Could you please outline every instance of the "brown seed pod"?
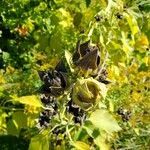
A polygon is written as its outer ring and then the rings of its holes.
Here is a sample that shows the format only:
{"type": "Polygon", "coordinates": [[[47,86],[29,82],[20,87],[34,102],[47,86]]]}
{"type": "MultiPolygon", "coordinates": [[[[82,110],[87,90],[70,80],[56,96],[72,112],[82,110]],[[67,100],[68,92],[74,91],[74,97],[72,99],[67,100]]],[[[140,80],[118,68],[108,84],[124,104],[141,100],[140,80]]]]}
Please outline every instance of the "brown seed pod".
{"type": "Polygon", "coordinates": [[[94,46],[90,45],[90,41],[88,41],[84,43],[80,44],[80,41],[78,41],[77,44],[76,51],[73,56],[73,61],[76,66],[85,71],[89,70],[89,69],[93,70],[97,69],[97,68],[100,63],[100,55],[99,50],[97,46],[94,46]]]}

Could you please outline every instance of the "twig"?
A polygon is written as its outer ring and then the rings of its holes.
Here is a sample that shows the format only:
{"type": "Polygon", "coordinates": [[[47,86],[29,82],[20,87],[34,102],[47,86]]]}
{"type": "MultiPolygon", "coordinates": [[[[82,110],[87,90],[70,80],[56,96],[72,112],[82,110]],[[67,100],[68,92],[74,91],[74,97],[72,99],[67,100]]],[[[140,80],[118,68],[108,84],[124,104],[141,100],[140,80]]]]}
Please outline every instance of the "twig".
{"type": "Polygon", "coordinates": [[[68,127],[68,124],[66,127],[66,131],[69,139],[72,144],[74,143],[71,137],[68,127]]]}

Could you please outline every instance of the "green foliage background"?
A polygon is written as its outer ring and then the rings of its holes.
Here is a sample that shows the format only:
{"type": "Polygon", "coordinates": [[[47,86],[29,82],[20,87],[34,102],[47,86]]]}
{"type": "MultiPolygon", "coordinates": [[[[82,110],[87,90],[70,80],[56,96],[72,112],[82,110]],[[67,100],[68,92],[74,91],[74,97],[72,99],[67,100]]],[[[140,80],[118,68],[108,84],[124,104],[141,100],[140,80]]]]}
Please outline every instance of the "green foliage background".
{"type": "MultiPolygon", "coordinates": [[[[44,150],[48,149],[49,144],[44,142],[49,140],[47,129],[40,133],[35,128],[36,123],[35,121],[38,117],[41,110],[41,106],[33,95],[38,96],[41,84],[37,71],[54,68],[60,59],[65,60],[65,51],[74,52],[78,39],[85,41],[89,39],[100,47],[101,58],[101,62],[105,61],[108,74],[108,79],[112,81],[108,86],[108,92],[106,98],[102,101],[107,107],[108,111],[115,117],[122,130],[112,135],[105,141],[100,141],[99,146],[101,150],[114,149],[132,149],[147,150],[150,143],[150,93],[149,91],[150,79],[149,67],[150,63],[149,53],[150,29],[150,0],[143,1],[139,0],[51,0],[1,0],[0,11],[0,15],[3,21],[0,21],[0,25],[9,28],[14,37],[3,37],[3,32],[0,31],[0,149],[12,149],[36,149],[39,147],[44,150]],[[125,123],[117,113],[117,111],[120,107],[132,111],[131,119],[125,123]],[[11,138],[15,141],[20,141],[12,148],[8,143],[12,141],[11,138]],[[26,96],[25,102],[21,100],[22,96],[26,96]],[[100,17],[96,22],[95,16],[100,17]],[[28,128],[28,132],[23,130],[28,128]],[[30,141],[33,144],[29,146],[30,141]]],[[[89,149],[90,143],[83,135],[83,138],[74,138],[75,145],[76,149],[89,149]]],[[[78,131],[80,127],[74,125],[75,130],[78,131]]],[[[61,148],[66,150],[65,143],[61,148]]],[[[84,129],[81,133],[84,135],[84,129]]]]}

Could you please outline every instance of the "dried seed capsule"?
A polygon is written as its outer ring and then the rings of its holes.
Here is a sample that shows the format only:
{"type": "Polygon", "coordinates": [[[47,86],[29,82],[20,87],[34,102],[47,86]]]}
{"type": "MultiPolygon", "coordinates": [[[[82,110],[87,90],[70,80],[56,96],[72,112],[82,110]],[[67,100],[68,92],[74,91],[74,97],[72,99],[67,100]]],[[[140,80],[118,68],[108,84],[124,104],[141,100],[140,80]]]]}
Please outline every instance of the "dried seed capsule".
{"type": "Polygon", "coordinates": [[[44,91],[45,89],[45,92],[50,93],[55,96],[58,96],[62,94],[65,89],[67,85],[67,83],[65,75],[61,72],[59,72],[55,70],[56,71],[50,71],[50,70],[46,72],[44,71],[39,71],[39,75],[41,79],[44,83],[43,88],[44,91]]]}
{"type": "Polygon", "coordinates": [[[97,69],[98,66],[100,62],[100,58],[99,54],[98,49],[96,49],[88,53],[80,60],[76,63],[77,66],[84,70],[92,69],[93,70],[97,69]]]}
{"type": "Polygon", "coordinates": [[[43,94],[41,94],[40,99],[41,97],[41,102],[47,105],[48,104],[52,103],[57,99],[49,94],[45,93],[43,94]]]}
{"type": "Polygon", "coordinates": [[[100,57],[99,50],[97,46],[94,46],[90,45],[90,41],[88,41],[84,43],[80,44],[80,41],[77,42],[76,52],[74,54],[72,59],[75,65],[80,68],[84,71],[91,70],[89,69],[93,70],[97,69],[97,68],[100,63],[100,57]]]}

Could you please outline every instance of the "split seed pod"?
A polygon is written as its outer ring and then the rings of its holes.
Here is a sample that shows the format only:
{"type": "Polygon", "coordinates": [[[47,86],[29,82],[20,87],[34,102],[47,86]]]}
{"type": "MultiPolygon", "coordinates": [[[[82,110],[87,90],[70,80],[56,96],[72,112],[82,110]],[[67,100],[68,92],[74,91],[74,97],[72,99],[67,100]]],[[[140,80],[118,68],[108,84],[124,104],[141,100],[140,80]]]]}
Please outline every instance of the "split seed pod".
{"type": "Polygon", "coordinates": [[[74,64],[82,70],[85,71],[92,70],[92,71],[96,70],[98,66],[100,63],[100,55],[99,50],[97,46],[94,46],[90,45],[90,41],[88,41],[82,44],[80,44],[80,41],[78,41],[76,49],[76,51],[73,56],[73,60],[74,64]]]}

